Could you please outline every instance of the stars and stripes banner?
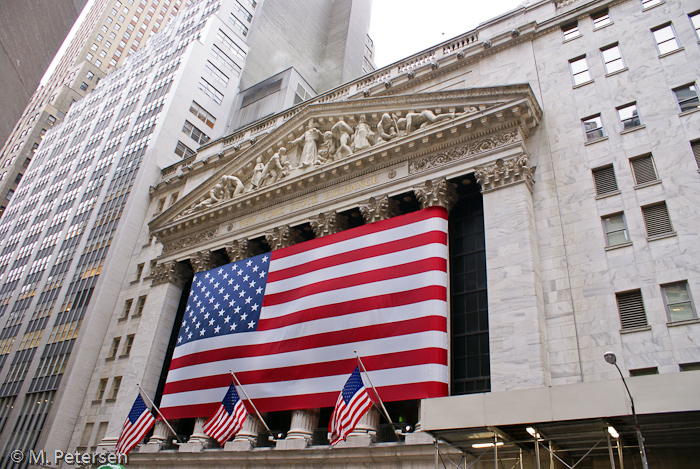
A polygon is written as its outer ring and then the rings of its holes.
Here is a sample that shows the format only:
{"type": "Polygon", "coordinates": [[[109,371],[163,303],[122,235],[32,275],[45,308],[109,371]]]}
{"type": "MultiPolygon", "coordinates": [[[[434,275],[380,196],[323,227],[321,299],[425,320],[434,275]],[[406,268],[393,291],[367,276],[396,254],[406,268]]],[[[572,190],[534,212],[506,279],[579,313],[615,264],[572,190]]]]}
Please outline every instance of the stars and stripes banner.
{"type": "Polygon", "coordinates": [[[372,406],[372,402],[362,380],[358,365],[355,369],[345,384],[337,400],[329,425],[331,445],[334,446],[340,441],[346,439],[348,435],[352,432],[360,419],[372,406]]]}
{"type": "Polygon", "coordinates": [[[248,414],[242,400],[238,397],[235,386],[232,382],[227,392],[215,414],[204,424],[203,429],[205,434],[215,439],[222,445],[226,442],[241,429],[248,414]]]}
{"type": "Polygon", "coordinates": [[[356,366],[355,349],[360,354],[383,401],[393,401],[446,396],[448,379],[446,314],[447,212],[443,208],[434,207],[312,240],[207,271],[195,275],[170,367],[160,409],[165,418],[210,417],[216,410],[231,380],[228,370],[232,369],[261,412],[333,406],[347,376],[356,366]]]}
{"type": "Polygon", "coordinates": [[[127,418],[124,423],[123,427],[116,446],[116,452],[122,454],[128,454],[133,447],[141,441],[145,435],[155,423],[155,419],[146,405],[140,394],[139,394],[136,399],[127,418]]]}

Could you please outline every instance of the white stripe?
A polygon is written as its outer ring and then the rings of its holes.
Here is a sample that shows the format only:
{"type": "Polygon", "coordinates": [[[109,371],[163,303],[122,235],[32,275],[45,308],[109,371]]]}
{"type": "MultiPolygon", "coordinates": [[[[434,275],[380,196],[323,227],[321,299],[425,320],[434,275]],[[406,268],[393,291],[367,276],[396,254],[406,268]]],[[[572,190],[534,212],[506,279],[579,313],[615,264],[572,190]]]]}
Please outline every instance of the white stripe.
{"type": "MultiPolygon", "coordinates": [[[[264,331],[218,336],[195,341],[176,347],[172,357],[175,359],[195,353],[229,348],[233,346],[243,346],[272,343],[293,338],[297,338],[379,324],[389,324],[397,321],[415,319],[430,316],[437,316],[446,317],[446,300],[427,300],[420,302],[389,308],[376,309],[337,317],[326,318],[264,331]]],[[[178,370],[170,370],[170,374],[178,370]]],[[[168,376],[168,382],[172,381],[168,376]]]]}
{"type": "Polygon", "coordinates": [[[321,363],[354,357],[354,350],[358,350],[361,356],[385,355],[418,348],[435,347],[447,350],[447,333],[439,331],[426,331],[405,335],[337,345],[269,355],[217,361],[170,370],[166,382],[171,383],[221,374],[223,370],[245,371],[262,370],[286,367],[292,367],[310,363],[321,363]]]}
{"type": "Polygon", "coordinates": [[[270,260],[270,270],[276,271],[300,265],[308,261],[362,249],[368,246],[382,244],[387,242],[409,238],[417,234],[421,234],[431,231],[441,231],[447,233],[447,220],[439,217],[433,217],[427,219],[368,234],[316,248],[278,259],[270,260]]]}
{"type": "Polygon", "coordinates": [[[364,273],[396,266],[429,258],[447,258],[446,244],[434,243],[399,251],[328,267],[274,282],[268,281],[265,292],[266,295],[279,293],[296,289],[318,281],[364,273]]]}
{"type": "MultiPolygon", "coordinates": [[[[255,384],[249,384],[245,386],[246,391],[253,400],[262,398],[275,397],[296,396],[317,393],[332,392],[342,389],[347,378],[347,374],[290,381],[255,384]]],[[[400,368],[370,371],[370,376],[375,386],[379,387],[426,382],[438,382],[447,383],[447,365],[426,364],[400,368]]],[[[166,408],[184,405],[196,405],[217,402],[227,387],[218,388],[169,394],[163,396],[161,407],[166,408]]]]}

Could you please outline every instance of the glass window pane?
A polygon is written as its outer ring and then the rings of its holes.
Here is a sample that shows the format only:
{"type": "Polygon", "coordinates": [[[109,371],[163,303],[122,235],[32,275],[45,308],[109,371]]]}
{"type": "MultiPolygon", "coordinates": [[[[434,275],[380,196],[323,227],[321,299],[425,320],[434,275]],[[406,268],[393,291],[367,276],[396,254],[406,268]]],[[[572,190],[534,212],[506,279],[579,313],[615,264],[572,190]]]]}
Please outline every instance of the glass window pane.
{"type": "Polygon", "coordinates": [[[664,291],[666,295],[667,301],[669,304],[681,302],[686,302],[690,300],[689,296],[687,291],[686,284],[679,284],[677,285],[670,285],[664,287],[664,291]]]}
{"type": "Polygon", "coordinates": [[[675,38],[674,37],[673,31],[670,25],[654,31],[653,33],[657,43],[661,43],[675,38]]]}
{"type": "Polygon", "coordinates": [[[588,70],[588,69],[585,57],[581,59],[574,61],[572,61],[571,64],[572,73],[577,74],[582,72],[588,70]]]}
{"type": "Polygon", "coordinates": [[[625,243],[629,241],[627,234],[625,230],[619,231],[608,233],[608,246],[614,246],[625,243]]]}
{"type": "Polygon", "coordinates": [[[621,57],[621,55],[619,46],[615,46],[608,49],[606,49],[602,51],[603,57],[605,62],[610,62],[616,59],[622,58],[621,57]]]}
{"type": "Polygon", "coordinates": [[[618,110],[620,119],[623,120],[629,119],[633,117],[637,116],[637,110],[635,105],[633,105],[628,107],[622,108],[618,110]]]}
{"type": "Polygon", "coordinates": [[[612,232],[625,229],[625,227],[623,219],[621,215],[615,215],[604,218],[606,230],[608,233],[612,232]]]}
{"type": "Polygon", "coordinates": [[[678,321],[690,319],[694,319],[694,316],[690,302],[685,303],[681,303],[672,305],[669,306],[669,316],[671,321],[678,321]]]}

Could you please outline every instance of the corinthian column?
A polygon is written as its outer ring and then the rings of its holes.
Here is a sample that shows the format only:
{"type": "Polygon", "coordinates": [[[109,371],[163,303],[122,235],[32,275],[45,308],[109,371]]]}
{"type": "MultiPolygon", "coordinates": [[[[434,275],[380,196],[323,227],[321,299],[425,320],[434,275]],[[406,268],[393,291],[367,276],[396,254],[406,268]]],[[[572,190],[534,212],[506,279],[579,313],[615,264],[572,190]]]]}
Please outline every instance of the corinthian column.
{"type": "Polygon", "coordinates": [[[347,217],[341,215],[334,211],[330,212],[322,213],[315,217],[310,217],[310,223],[316,238],[322,237],[339,232],[347,228],[347,217]]]}
{"type": "Polygon", "coordinates": [[[438,206],[446,208],[449,212],[454,205],[458,198],[456,190],[456,184],[448,182],[444,177],[431,180],[427,180],[422,186],[414,187],[414,192],[420,204],[422,209],[429,207],[438,206]]]}
{"type": "Polygon", "coordinates": [[[360,204],[359,208],[366,223],[372,223],[376,221],[384,220],[390,218],[399,214],[399,203],[385,195],[372,197],[365,203],[360,204]]]}

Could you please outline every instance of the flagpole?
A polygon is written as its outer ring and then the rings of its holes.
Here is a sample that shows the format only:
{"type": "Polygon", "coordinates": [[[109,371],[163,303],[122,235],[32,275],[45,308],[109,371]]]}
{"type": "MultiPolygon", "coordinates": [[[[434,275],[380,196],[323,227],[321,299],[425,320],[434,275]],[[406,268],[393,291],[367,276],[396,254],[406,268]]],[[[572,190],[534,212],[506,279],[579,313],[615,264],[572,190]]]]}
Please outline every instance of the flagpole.
{"type": "Polygon", "coordinates": [[[162,414],[158,408],[139,384],[137,382],[137,386],[149,402],[176,438],[177,438],[178,442],[182,443],[179,436],[172,427],[162,414]]]}
{"type": "Polygon", "coordinates": [[[270,429],[262,417],[257,408],[253,402],[250,398],[238,379],[230,368],[230,372],[237,385],[240,387],[248,401],[253,407],[257,416],[271,436],[271,437],[275,438],[270,429]]]}
{"type": "Polygon", "coordinates": [[[355,353],[359,363],[363,371],[367,377],[372,388],[376,396],[380,403],[385,415],[393,428],[394,424],[387,411],[385,407],[383,402],[380,397],[377,390],[373,384],[365,367],[359,355],[355,349],[355,353]]]}

